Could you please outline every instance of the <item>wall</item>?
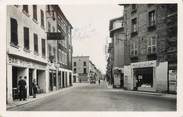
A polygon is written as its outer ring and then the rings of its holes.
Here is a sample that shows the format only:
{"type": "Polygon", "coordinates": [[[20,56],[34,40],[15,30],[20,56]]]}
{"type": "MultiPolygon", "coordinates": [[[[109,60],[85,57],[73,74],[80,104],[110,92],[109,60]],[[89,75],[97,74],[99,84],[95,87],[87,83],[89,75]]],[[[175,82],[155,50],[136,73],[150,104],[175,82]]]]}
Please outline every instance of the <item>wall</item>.
{"type": "Polygon", "coordinates": [[[159,92],[166,92],[167,90],[167,82],[168,84],[167,80],[168,70],[167,72],[168,68],[168,62],[161,62],[163,63],[159,63],[159,64],[156,68],[156,73],[157,83],[156,81],[157,85],[156,90],[159,92]]]}
{"type": "MultiPolygon", "coordinates": [[[[34,22],[32,19],[32,5],[29,6],[29,16],[22,12],[22,5],[17,7],[13,5],[9,6],[7,6],[7,51],[9,54],[13,54],[17,55],[38,61],[42,62],[47,63],[47,53],[45,58],[42,57],[42,53],[41,40],[42,38],[46,40],[44,41],[47,43],[46,36],[45,29],[40,26],[40,10],[41,8],[44,12],[46,7],[41,5],[37,7],[37,15],[38,23],[34,22]],[[10,18],[14,18],[17,20],[18,26],[18,44],[19,48],[12,47],[10,44],[11,37],[10,30],[10,18]],[[29,34],[30,52],[25,52],[24,49],[23,29],[24,25],[25,26],[29,28],[29,34]],[[35,55],[34,52],[34,46],[33,33],[39,34],[38,35],[38,47],[39,55],[35,55]]],[[[44,17],[45,22],[46,22],[46,18],[44,17]]],[[[47,44],[46,45],[46,52],[47,50],[47,44]]],[[[45,14],[44,15],[45,17],[45,14]]]]}

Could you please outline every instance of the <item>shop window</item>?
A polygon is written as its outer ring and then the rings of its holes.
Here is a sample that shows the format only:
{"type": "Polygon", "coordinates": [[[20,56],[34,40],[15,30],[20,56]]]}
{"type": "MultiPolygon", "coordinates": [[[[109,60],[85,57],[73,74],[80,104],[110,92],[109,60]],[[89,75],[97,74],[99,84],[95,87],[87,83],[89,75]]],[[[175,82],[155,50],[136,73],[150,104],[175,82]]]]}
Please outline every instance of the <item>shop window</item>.
{"type": "Polygon", "coordinates": [[[45,57],[45,50],[46,52],[45,47],[45,39],[42,39],[42,56],[45,57]]]}
{"type": "Polygon", "coordinates": [[[38,53],[38,35],[36,34],[34,34],[34,52],[37,53],[38,53]]]}
{"type": "Polygon", "coordinates": [[[29,50],[29,28],[25,27],[24,28],[24,49],[29,50]]]}
{"type": "Polygon", "coordinates": [[[43,10],[40,10],[41,14],[41,26],[44,27],[44,14],[43,10]]]}
{"type": "Polygon", "coordinates": [[[35,5],[33,5],[33,20],[34,18],[37,22],[37,6],[35,5]]]}
{"type": "Polygon", "coordinates": [[[10,19],[11,25],[11,44],[15,45],[16,47],[18,44],[18,27],[17,20],[13,18],[10,19]]]}
{"type": "Polygon", "coordinates": [[[23,11],[28,14],[29,13],[28,9],[28,5],[23,5],[23,11]]]}

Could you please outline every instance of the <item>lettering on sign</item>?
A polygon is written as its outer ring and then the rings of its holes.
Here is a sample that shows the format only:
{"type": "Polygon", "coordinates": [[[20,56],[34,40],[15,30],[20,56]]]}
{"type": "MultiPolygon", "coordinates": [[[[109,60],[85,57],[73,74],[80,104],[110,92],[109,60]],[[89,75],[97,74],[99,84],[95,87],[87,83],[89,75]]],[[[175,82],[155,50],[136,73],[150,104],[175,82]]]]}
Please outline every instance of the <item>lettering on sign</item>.
{"type": "Polygon", "coordinates": [[[9,57],[9,59],[8,63],[21,66],[27,67],[31,67],[35,68],[35,67],[43,69],[45,68],[45,66],[35,63],[31,61],[27,61],[22,59],[18,59],[15,57],[9,57]]]}
{"type": "Polygon", "coordinates": [[[146,61],[148,62],[143,62],[133,63],[130,65],[134,68],[138,68],[149,67],[155,67],[156,65],[156,61],[146,61]]]}

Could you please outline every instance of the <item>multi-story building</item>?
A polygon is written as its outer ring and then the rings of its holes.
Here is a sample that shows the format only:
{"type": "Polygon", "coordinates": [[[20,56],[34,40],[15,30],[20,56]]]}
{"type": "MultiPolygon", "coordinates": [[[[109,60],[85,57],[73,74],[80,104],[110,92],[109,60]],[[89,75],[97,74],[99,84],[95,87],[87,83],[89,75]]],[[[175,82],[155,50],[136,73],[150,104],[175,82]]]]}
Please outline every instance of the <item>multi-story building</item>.
{"type": "Polygon", "coordinates": [[[25,77],[27,86],[27,97],[32,96],[32,82],[35,78],[38,88],[38,93],[45,93],[65,87],[72,86],[72,47],[71,32],[72,26],[66,18],[58,5],[8,5],[7,8],[7,101],[8,103],[18,98],[18,81],[20,77],[25,77]]]}
{"type": "Polygon", "coordinates": [[[109,27],[110,32],[110,36],[112,40],[111,45],[112,43],[113,48],[112,51],[114,51],[110,54],[112,54],[112,60],[111,58],[113,65],[113,79],[114,77],[113,87],[123,87],[124,65],[128,65],[129,63],[129,56],[127,51],[129,51],[127,42],[126,38],[126,34],[124,28],[124,26],[123,17],[118,17],[120,18],[117,18],[110,20],[109,27]]]}
{"type": "Polygon", "coordinates": [[[177,56],[177,5],[175,4],[125,4],[124,7],[124,18],[127,41],[130,43],[130,58],[131,64],[125,67],[124,72],[126,72],[124,78],[125,76],[124,83],[125,87],[129,89],[142,90],[151,91],[166,92],[170,90],[176,90],[175,85],[170,87],[169,81],[170,83],[168,72],[173,72],[173,82],[176,82],[176,72],[177,66],[176,68],[177,59],[176,54],[177,56]]]}
{"type": "Polygon", "coordinates": [[[46,19],[45,15],[46,7],[41,5],[8,5],[7,8],[7,102],[10,102],[17,98],[18,94],[18,92],[17,85],[19,77],[26,77],[27,87],[27,97],[31,96],[32,92],[31,88],[32,80],[35,79],[39,88],[42,92],[48,92],[47,84],[47,80],[48,74],[46,73],[47,63],[47,39],[45,31],[46,29],[46,19]]]}
{"type": "Polygon", "coordinates": [[[49,71],[49,90],[51,91],[57,89],[63,88],[68,86],[72,86],[72,43],[71,34],[72,26],[63,13],[61,9],[58,5],[47,5],[47,14],[46,12],[47,24],[48,45],[48,49],[49,71]]]}
{"type": "Polygon", "coordinates": [[[92,74],[95,74],[96,79],[98,79],[102,76],[100,76],[100,72],[92,62],[90,61],[89,56],[76,56],[74,57],[73,58],[73,67],[74,81],[79,82],[89,82],[89,79],[92,74]]]}

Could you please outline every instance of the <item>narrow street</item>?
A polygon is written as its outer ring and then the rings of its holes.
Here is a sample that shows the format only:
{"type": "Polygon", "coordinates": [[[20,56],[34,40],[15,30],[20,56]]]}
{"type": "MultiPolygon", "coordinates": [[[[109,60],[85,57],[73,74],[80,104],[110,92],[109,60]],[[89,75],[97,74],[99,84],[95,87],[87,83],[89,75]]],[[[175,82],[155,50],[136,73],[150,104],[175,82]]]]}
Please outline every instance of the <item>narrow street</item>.
{"type": "Polygon", "coordinates": [[[76,88],[73,88],[63,93],[58,93],[51,96],[46,97],[40,100],[38,100],[32,103],[27,104],[11,109],[11,111],[17,111],[15,110],[24,111],[176,111],[176,101],[175,99],[167,98],[156,95],[141,94],[133,93],[129,93],[128,91],[124,91],[120,89],[113,89],[107,88],[107,86],[105,82],[101,82],[101,84],[100,85],[96,84],[89,84],[83,83],[79,84],[76,88]]]}

